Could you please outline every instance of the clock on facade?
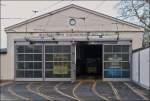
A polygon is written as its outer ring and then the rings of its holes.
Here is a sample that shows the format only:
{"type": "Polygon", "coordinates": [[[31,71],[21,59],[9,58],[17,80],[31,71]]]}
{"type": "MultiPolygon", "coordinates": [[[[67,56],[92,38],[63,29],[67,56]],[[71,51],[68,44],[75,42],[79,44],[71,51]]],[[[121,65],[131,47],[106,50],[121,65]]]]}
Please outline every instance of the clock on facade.
{"type": "Polygon", "coordinates": [[[76,20],[72,18],[69,20],[69,24],[72,26],[74,26],[76,24],[76,20]]]}

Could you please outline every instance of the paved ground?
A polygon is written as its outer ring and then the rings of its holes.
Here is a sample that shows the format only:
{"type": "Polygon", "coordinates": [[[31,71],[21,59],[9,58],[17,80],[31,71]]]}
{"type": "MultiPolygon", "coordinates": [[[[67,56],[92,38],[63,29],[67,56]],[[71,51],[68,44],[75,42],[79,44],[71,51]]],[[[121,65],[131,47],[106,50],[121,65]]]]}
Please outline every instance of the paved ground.
{"type": "Polygon", "coordinates": [[[103,100],[110,101],[115,100],[130,101],[128,100],[132,101],[139,100],[139,101],[148,100],[150,99],[149,95],[149,91],[142,88],[132,82],[106,82],[90,80],[91,81],[77,81],[73,83],[67,82],[17,82],[9,83],[0,86],[1,92],[1,101],[6,100],[19,100],[17,101],[28,100],[37,101],[58,100],[63,101],[61,100],[68,101],[72,100],[71,101],[75,100],[82,101],[105,101],[103,100]]]}

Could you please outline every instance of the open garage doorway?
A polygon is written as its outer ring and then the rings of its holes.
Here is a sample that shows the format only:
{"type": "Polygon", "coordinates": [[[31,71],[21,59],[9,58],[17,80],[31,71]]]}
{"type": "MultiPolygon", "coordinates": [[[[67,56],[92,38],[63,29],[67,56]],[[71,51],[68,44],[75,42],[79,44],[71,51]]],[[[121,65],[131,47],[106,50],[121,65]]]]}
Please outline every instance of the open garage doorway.
{"type": "Polygon", "coordinates": [[[76,50],[76,65],[77,63],[76,68],[76,78],[79,79],[102,79],[103,69],[102,61],[103,59],[102,51],[103,49],[102,45],[96,45],[84,43],[82,44],[83,43],[79,43],[78,45],[77,43],[76,50]]]}

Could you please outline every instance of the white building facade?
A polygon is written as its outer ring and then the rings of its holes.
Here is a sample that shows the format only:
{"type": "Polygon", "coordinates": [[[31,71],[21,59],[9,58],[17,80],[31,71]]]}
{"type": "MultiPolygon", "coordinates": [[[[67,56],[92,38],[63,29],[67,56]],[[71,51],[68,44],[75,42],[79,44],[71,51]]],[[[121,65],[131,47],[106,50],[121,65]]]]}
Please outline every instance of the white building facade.
{"type": "Polygon", "coordinates": [[[117,19],[94,11],[75,5],[70,5],[65,7],[64,7],[48,13],[28,20],[6,28],[5,30],[7,34],[7,65],[2,72],[8,75],[3,75],[3,79],[9,80],[22,81],[74,81],[81,78],[88,78],[89,76],[106,81],[112,80],[116,81],[117,80],[131,80],[132,63],[131,59],[132,55],[132,50],[142,47],[142,41],[143,33],[144,29],[136,25],[123,21],[117,19]]]}

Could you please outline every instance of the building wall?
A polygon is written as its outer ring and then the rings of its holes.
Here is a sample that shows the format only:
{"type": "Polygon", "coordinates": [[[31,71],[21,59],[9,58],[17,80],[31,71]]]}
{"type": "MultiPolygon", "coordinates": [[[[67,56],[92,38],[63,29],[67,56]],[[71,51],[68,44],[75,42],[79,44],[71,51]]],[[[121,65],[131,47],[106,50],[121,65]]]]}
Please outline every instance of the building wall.
{"type": "MultiPolygon", "coordinates": [[[[23,39],[24,37],[28,37],[39,36],[39,34],[34,34],[30,35],[32,34],[18,33],[7,33],[7,37],[8,43],[7,48],[8,52],[7,50],[7,55],[4,57],[2,62],[7,64],[1,64],[3,65],[1,66],[6,68],[2,68],[2,75],[1,73],[2,79],[6,79],[13,80],[14,78],[14,40],[19,39],[23,39]],[[5,62],[6,60],[7,62],[7,63],[5,62]]],[[[120,33],[120,38],[128,38],[132,39],[132,48],[135,49],[140,48],[142,46],[142,42],[141,37],[142,39],[142,34],[140,33],[135,33],[131,32],[127,33],[127,32],[125,33],[120,33]]],[[[113,36],[111,37],[115,37],[117,36],[113,36]]]]}
{"type": "Polygon", "coordinates": [[[7,60],[8,62],[7,54],[0,54],[0,80],[10,80],[9,76],[10,78],[10,75],[8,73],[9,69],[8,71],[8,64],[7,60]]]}
{"type": "Polygon", "coordinates": [[[75,31],[116,31],[118,25],[118,30],[121,31],[143,31],[143,28],[138,27],[130,24],[131,25],[121,22],[120,20],[120,22],[116,20],[112,19],[112,17],[108,17],[101,15],[90,13],[87,11],[80,9],[74,8],[71,8],[58,12],[54,14],[49,14],[46,16],[44,16],[39,19],[25,23],[22,25],[12,29],[13,30],[9,30],[9,32],[37,32],[35,31],[42,32],[44,31],[49,32],[65,32],[70,31],[73,29],[75,31]],[[70,17],[76,17],[74,18],[76,21],[76,25],[71,27],[69,23],[70,17]],[[81,19],[77,19],[80,18],[85,18],[85,21],[81,19]],[[117,27],[116,25],[115,23],[117,23],[117,27]]]}

